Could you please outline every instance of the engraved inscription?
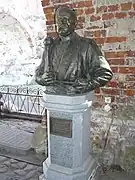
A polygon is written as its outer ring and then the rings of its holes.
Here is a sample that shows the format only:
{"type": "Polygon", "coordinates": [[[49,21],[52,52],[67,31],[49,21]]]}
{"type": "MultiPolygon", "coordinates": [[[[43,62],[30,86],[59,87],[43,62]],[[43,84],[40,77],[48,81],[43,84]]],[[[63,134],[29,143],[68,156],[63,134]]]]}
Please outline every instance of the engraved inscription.
{"type": "Polygon", "coordinates": [[[71,138],[72,136],[72,122],[71,120],[67,120],[58,118],[50,117],[50,133],[54,135],[66,137],[71,138]]]}

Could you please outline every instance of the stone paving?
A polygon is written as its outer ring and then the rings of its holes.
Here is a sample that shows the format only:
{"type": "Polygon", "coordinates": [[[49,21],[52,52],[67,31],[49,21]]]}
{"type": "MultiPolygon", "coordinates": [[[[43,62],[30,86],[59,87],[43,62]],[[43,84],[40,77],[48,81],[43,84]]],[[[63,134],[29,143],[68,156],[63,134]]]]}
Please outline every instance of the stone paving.
{"type": "MultiPolygon", "coordinates": [[[[40,166],[34,165],[11,158],[3,157],[5,156],[0,156],[0,180],[38,180],[40,175],[44,172],[42,172],[42,167],[40,166]]],[[[2,119],[4,120],[0,120],[0,125],[8,125],[8,126],[13,128],[22,130],[27,132],[32,133],[34,132],[36,128],[40,123],[36,122],[25,121],[16,119],[2,119]]],[[[124,172],[107,172],[106,174],[102,175],[101,174],[100,180],[135,180],[135,174],[127,174],[124,172]]]]}
{"type": "MultiPolygon", "coordinates": [[[[0,158],[0,180],[38,180],[39,175],[43,174],[42,173],[42,167],[40,166],[34,165],[24,162],[17,160],[11,158],[5,157],[1,155],[0,158]]],[[[0,127],[4,127],[11,130],[12,129],[12,136],[11,141],[13,138],[13,135],[15,135],[15,133],[13,133],[13,131],[16,132],[21,132],[21,130],[24,134],[25,132],[30,134],[34,132],[36,128],[40,123],[36,122],[26,121],[15,119],[1,119],[0,122],[0,127]]],[[[1,135],[2,135],[3,134],[4,135],[4,131],[5,129],[3,128],[3,131],[1,128],[1,135]]],[[[6,135],[8,136],[9,139],[11,133],[10,133],[6,135]]],[[[15,136],[14,137],[14,138],[17,137],[16,138],[20,136],[15,136]]],[[[2,140],[2,136],[1,137],[1,141],[2,140]]],[[[6,139],[5,143],[7,141],[6,139]]],[[[2,143],[2,141],[0,142],[2,143]]],[[[11,143],[10,144],[11,146],[11,143]]]]}
{"type": "Polygon", "coordinates": [[[26,163],[27,162],[23,162],[13,159],[1,156],[0,157],[0,180],[38,180],[39,175],[43,174],[42,173],[42,167],[40,166],[38,166],[26,163]]]}
{"type": "Polygon", "coordinates": [[[27,154],[27,152],[30,148],[31,149],[32,133],[29,133],[25,131],[14,128],[11,128],[10,126],[3,124],[5,125],[0,125],[0,148],[5,148],[7,152],[8,151],[12,151],[14,152],[18,151],[19,154],[27,154]]]}
{"type": "MultiPolygon", "coordinates": [[[[17,160],[5,157],[0,156],[0,180],[38,180],[40,175],[43,173],[42,168],[41,166],[38,166],[26,163],[27,162],[22,162],[17,160]]],[[[135,175],[133,174],[128,174],[124,172],[107,172],[106,174],[102,175],[101,174],[100,180],[135,180],[135,175]]]]}
{"type": "Polygon", "coordinates": [[[38,122],[29,121],[17,119],[10,118],[12,119],[6,118],[2,118],[4,119],[0,119],[0,125],[7,125],[11,127],[25,131],[30,133],[34,133],[34,132],[36,128],[40,123],[38,122]]]}
{"type": "Polygon", "coordinates": [[[135,174],[129,174],[125,172],[109,172],[104,175],[101,175],[100,180],[135,180],[135,174]]]}

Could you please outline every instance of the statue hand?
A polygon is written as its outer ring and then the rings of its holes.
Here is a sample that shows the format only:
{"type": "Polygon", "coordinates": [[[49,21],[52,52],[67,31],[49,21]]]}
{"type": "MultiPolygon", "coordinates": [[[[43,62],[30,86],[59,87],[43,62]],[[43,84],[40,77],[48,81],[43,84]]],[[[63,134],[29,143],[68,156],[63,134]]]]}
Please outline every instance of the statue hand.
{"type": "Polygon", "coordinates": [[[55,77],[52,72],[47,72],[43,74],[42,77],[43,82],[44,80],[45,85],[50,85],[55,81],[55,77]]]}
{"type": "Polygon", "coordinates": [[[52,84],[53,82],[54,84],[55,79],[53,74],[51,72],[48,72],[44,73],[44,74],[40,76],[36,76],[35,79],[35,81],[39,84],[43,86],[48,86],[52,84]]]}
{"type": "Polygon", "coordinates": [[[83,79],[77,79],[74,85],[74,88],[79,91],[84,91],[88,86],[88,81],[83,79]]]}
{"type": "Polygon", "coordinates": [[[88,85],[88,81],[83,79],[77,79],[75,83],[75,86],[82,87],[83,86],[87,86],[88,85]]]}
{"type": "Polygon", "coordinates": [[[40,77],[36,77],[35,80],[39,85],[45,86],[45,84],[44,80],[40,77]]]}

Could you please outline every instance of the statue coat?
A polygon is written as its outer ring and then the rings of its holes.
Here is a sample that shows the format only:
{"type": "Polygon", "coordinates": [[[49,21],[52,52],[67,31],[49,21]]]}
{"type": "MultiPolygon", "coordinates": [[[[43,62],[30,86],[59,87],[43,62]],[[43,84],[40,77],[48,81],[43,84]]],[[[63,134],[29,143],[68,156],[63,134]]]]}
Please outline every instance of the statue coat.
{"type": "Polygon", "coordinates": [[[112,79],[112,72],[109,65],[107,61],[103,55],[100,49],[94,40],[92,39],[85,38],[78,35],[74,32],[71,36],[69,40],[65,42],[61,42],[60,38],[58,38],[54,39],[52,44],[44,49],[44,51],[41,64],[39,66],[36,71],[36,76],[40,76],[44,73],[50,71],[54,73],[55,75],[56,82],[60,82],[61,83],[70,85],[74,87],[74,89],[77,84],[77,81],[83,81],[82,85],[81,92],[91,91],[99,87],[106,85],[108,81],[112,79]],[[40,69],[40,74],[39,72],[40,69]]]}

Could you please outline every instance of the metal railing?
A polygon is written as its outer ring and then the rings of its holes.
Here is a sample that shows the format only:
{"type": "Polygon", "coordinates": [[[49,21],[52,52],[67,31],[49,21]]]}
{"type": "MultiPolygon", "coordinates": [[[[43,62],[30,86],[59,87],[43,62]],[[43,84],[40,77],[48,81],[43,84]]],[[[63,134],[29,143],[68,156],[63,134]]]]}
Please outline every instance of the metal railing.
{"type": "Polygon", "coordinates": [[[23,118],[32,120],[34,118],[41,118],[45,113],[45,109],[43,101],[43,90],[35,87],[22,87],[12,86],[6,87],[8,86],[4,86],[0,87],[0,92],[2,93],[2,97],[1,100],[3,103],[3,107],[9,111],[4,111],[4,115],[11,117],[16,117],[20,118],[21,117],[23,118]]]}

